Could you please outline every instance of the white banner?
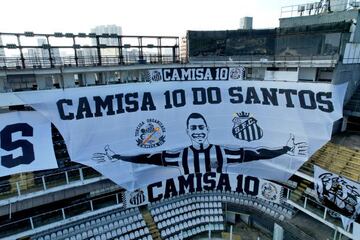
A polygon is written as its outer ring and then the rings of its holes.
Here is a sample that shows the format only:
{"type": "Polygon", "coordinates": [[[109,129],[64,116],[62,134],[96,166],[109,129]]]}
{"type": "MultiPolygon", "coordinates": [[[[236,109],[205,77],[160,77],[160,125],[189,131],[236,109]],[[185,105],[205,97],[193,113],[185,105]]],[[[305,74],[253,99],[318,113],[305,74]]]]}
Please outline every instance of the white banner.
{"type": "Polygon", "coordinates": [[[132,192],[128,191],[125,192],[125,201],[128,208],[147,204],[177,196],[190,193],[206,191],[212,191],[235,192],[248,195],[259,198],[279,204],[281,199],[282,190],[281,186],[272,182],[261,179],[255,177],[232,174],[218,173],[212,172],[208,172],[203,174],[199,173],[180,176],[176,178],[173,178],[158,182],[156,182],[132,192]]]}
{"type": "Polygon", "coordinates": [[[342,220],[345,226],[344,225],[345,230],[349,224],[354,220],[359,221],[360,213],[360,184],[338,175],[323,169],[319,167],[314,165],[314,171],[315,189],[317,192],[318,200],[325,206],[339,213],[347,218],[342,217],[342,220]]]}
{"type": "Polygon", "coordinates": [[[0,166],[0,176],[4,176],[24,172],[28,172],[53,168],[57,168],[57,162],[54,154],[51,131],[51,125],[50,121],[37,112],[14,112],[10,113],[4,113],[0,114],[0,155],[1,159],[0,166]]]}
{"type": "Polygon", "coordinates": [[[283,181],[287,179],[316,151],[330,139],[334,122],[342,117],[342,106],[346,85],[335,86],[330,84],[251,81],[186,81],[182,82],[127,84],[45,91],[40,91],[36,94],[24,92],[16,93],[22,100],[30,104],[55,124],[65,139],[71,160],[90,166],[120,185],[129,189],[136,189],[147,184],[181,175],[195,173],[216,172],[233,173],[283,181]]]}
{"type": "Polygon", "coordinates": [[[242,65],[237,67],[196,67],[188,68],[190,67],[182,68],[168,68],[156,69],[148,70],[146,77],[145,75],[146,80],[154,82],[159,81],[188,81],[211,80],[243,80],[245,73],[245,69],[242,65]]]}

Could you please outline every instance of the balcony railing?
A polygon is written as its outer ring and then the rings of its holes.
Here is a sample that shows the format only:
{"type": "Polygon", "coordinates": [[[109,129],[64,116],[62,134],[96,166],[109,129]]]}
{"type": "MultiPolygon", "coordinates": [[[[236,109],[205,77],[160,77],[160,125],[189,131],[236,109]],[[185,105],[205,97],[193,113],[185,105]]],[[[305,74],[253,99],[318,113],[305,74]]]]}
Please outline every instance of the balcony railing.
{"type": "Polygon", "coordinates": [[[340,3],[329,1],[325,1],[311,2],[303,4],[294,5],[282,7],[281,9],[281,13],[280,17],[283,18],[295,17],[302,16],[308,16],[321,14],[331,12],[338,11],[342,11],[357,8],[360,6],[360,1],[356,0],[350,0],[349,3],[340,3]]]}
{"type": "Polygon", "coordinates": [[[245,66],[269,66],[269,65],[277,67],[278,66],[289,66],[287,65],[296,66],[310,66],[314,67],[318,66],[331,67],[335,66],[339,60],[339,54],[335,54],[333,55],[321,55],[299,56],[275,55],[256,55],[228,56],[202,56],[190,57],[190,62],[195,63],[199,62],[204,63],[217,63],[221,62],[232,63],[236,63],[241,64],[245,66]]]}
{"type": "Polygon", "coordinates": [[[93,212],[102,209],[106,209],[107,207],[116,206],[123,207],[123,203],[121,201],[121,193],[116,193],[109,195],[105,196],[86,201],[66,207],[52,211],[33,216],[23,219],[5,224],[0,226],[0,238],[2,239],[6,237],[21,233],[29,230],[33,230],[50,224],[75,217],[87,213],[93,212]]]}
{"type": "Polygon", "coordinates": [[[287,194],[286,198],[288,203],[298,208],[306,213],[309,213],[318,220],[324,223],[335,230],[336,235],[338,231],[342,234],[352,239],[352,234],[348,229],[344,229],[341,220],[340,215],[319,203],[313,196],[308,195],[304,193],[300,198],[295,194],[293,199],[293,191],[287,188],[286,194],[287,194]]]}
{"type": "Polygon", "coordinates": [[[0,201],[15,197],[15,198],[28,195],[27,194],[48,190],[55,187],[68,185],[79,181],[83,182],[85,180],[103,176],[97,172],[89,167],[82,167],[82,168],[67,170],[63,172],[56,173],[33,178],[29,178],[17,181],[12,181],[5,183],[0,184],[0,201]]]}
{"type": "Polygon", "coordinates": [[[95,56],[77,57],[72,56],[60,57],[51,58],[51,62],[48,58],[24,58],[24,62],[20,57],[0,57],[0,70],[15,69],[43,69],[65,67],[74,67],[115,66],[119,65],[142,64],[160,64],[179,63],[180,61],[178,56],[173,57],[172,55],[144,55],[141,59],[137,56],[133,55],[124,55],[121,59],[119,56],[111,55],[107,55],[100,58],[95,56]]]}

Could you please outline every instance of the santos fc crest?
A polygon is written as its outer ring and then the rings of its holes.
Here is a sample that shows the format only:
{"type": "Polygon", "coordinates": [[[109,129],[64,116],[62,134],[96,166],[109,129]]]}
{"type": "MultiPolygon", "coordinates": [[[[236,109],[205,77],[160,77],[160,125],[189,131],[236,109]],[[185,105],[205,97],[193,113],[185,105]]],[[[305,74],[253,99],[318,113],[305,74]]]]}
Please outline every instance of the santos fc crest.
{"type": "Polygon", "coordinates": [[[238,139],[243,140],[245,140],[249,142],[256,140],[261,139],[263,135],[263,130],[258,126],[257,121],[255,118],[250,115],[250,113],[240,112],[242,113],[236,113],[232,121],[233,121],[234,125],[232,131],[233,136],[238,139]]]}

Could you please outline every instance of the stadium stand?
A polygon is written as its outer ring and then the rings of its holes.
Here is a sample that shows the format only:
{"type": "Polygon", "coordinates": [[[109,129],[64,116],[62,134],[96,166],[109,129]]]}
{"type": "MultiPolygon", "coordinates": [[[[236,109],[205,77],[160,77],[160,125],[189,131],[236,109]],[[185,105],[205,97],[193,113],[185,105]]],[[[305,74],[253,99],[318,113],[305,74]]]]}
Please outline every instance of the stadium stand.
{"type": "Polygon", "coordinates": [[[34,235],[32,238],[37,240],[56,239],[71,239],[81,240],[88,239],[99,239],[103,240],[114,239],[139,239],[148,240],[152,239],[149,233],[149,231],[138,209],[129,209],[131,210],[105,212],[107,213],[97,215],[78,221],[74,224],[62,226],[60,228],[45,232],[38,235],[34,235]]]}
{"type": "MultiPolygon", "coordinates": [[[[280,205],[270,202],[252,197],[231,192],[223,192],[217,191],[191,194],[185,195],[154,203],[149,206],[149,210],[161,234],[161,239],[175,239],[188,238],[202,232],[206,232],[210,229],[214,231],[220,231],[224,230],[224,216],[222,204],[227,202],[245,206],[249,208],[253,208],[281,221],[287,219],[291,219],[294,213],[290,205],[280,205]]],[[[79,239],[86,239],[86,237],[98,239],[112,239],[117,237],[119,239],[138,239],[146,233],[146,239],[152,239],[148,228],[143,229],[145,223],[138,208],[127,210],[117,210],[108,212],[79,220],[74,224],[68,224],[59,228],[53,228],[47,231],[31,236],[35,239],[46,239],[50,236],[53,239],[79,239]],[[87,232],[80,235],[81,232],[87,232]]]]}
{"type": "Polygon", "coordinates": [[[339,174],[355,181],[359,181],[360,179],[359,166],[360,168],[360,153],[359,149],[353,149],[343,146],[329,142],[313,155],[310,159],[300,170],[307,173],[309,175],[313,175],[313,170],[312,166],[317,165],[333,172],[339,174]]]}

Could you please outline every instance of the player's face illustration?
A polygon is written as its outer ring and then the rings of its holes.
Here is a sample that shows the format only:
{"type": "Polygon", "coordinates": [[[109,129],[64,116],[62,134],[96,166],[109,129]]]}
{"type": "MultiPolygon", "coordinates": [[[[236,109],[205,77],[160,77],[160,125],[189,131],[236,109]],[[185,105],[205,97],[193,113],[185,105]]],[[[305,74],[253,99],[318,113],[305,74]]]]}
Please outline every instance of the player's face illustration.
{"type": "Polygon", "coordinates": [[[198,144],[202,144],[207,141],[208,135],[208,128],[206,124],[202,118],[190,118],[187,130],[187,133],[192,141],[198,143],[198,144]]]}

